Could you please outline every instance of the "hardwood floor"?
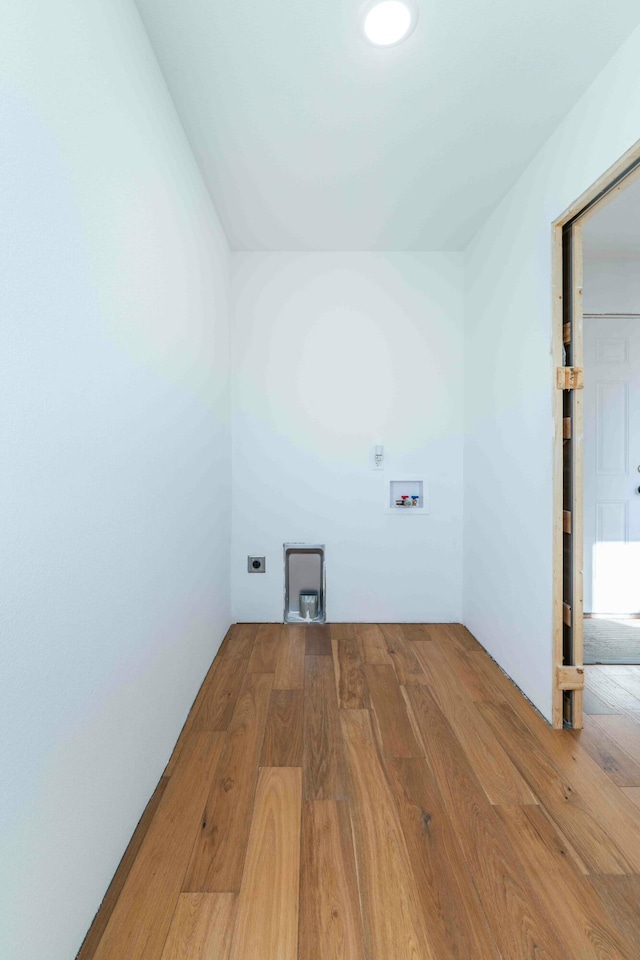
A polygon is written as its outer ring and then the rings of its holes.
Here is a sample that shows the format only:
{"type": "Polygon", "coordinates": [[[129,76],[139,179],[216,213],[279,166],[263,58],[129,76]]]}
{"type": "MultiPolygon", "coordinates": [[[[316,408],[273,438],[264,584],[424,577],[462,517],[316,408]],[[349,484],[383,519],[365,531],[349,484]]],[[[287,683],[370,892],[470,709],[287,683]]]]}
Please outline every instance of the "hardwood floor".
{"type": "Polygon", "coordinates": [[[640,955],[640,667],[588,666],[586,672],[584,731],[553,731],[461,625],[368,625],[293,626],[241,624],[231,628],[205,680],[161,782],[148,807],[81,950],[79,960],[536,960],[636,960],[640,955]]]}

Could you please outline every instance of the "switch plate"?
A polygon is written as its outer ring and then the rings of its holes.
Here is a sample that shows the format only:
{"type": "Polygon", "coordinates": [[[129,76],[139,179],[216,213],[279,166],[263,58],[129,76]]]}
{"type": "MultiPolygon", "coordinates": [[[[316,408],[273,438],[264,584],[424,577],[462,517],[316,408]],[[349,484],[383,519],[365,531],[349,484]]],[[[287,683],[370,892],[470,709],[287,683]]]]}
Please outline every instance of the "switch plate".
{"type": "Polygon", "coordinates": [[[248,573],[266,573],[266,558],[263,556],[248,556],[248,573]]]}

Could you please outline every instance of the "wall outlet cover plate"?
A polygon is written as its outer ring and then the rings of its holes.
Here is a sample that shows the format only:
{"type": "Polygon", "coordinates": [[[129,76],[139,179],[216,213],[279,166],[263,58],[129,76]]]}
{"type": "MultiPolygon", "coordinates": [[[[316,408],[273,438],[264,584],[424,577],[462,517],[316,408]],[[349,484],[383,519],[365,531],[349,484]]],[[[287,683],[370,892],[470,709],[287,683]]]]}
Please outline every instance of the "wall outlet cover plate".
{"type": "Polygon", "coordinates": [[[266,573],[266,558],[263,556],[248,556],[248,573],[266,573]]]}

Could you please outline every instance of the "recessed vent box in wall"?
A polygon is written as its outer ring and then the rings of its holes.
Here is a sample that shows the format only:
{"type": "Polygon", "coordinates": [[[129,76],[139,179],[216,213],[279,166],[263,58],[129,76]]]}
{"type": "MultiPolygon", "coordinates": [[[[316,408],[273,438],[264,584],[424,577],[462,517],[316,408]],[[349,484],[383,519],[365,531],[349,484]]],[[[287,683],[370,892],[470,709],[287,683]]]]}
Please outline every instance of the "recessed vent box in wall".
{"type": "Polygon", "coordinates": [[[284,620],[288,623],[324,623],[326,618],[325,605],[325,545],[294,543],[284,544],[285,585],[284,608],[284,620]]]}

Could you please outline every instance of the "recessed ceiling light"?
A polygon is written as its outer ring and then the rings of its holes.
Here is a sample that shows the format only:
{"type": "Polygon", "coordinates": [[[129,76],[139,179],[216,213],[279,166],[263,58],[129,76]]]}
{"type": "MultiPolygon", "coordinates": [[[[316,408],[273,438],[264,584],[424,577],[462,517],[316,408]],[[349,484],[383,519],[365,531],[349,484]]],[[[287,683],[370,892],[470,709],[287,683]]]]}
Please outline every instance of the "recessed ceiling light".
{"type": "Polygon", "coordinates": [[[383,0],[368,6],[364,21],[364,33],[368,40],[375,45],[388,46],[396,44],[407,38],[415,27],[418,19],[418,8],[415,0],[383,0]]]}

